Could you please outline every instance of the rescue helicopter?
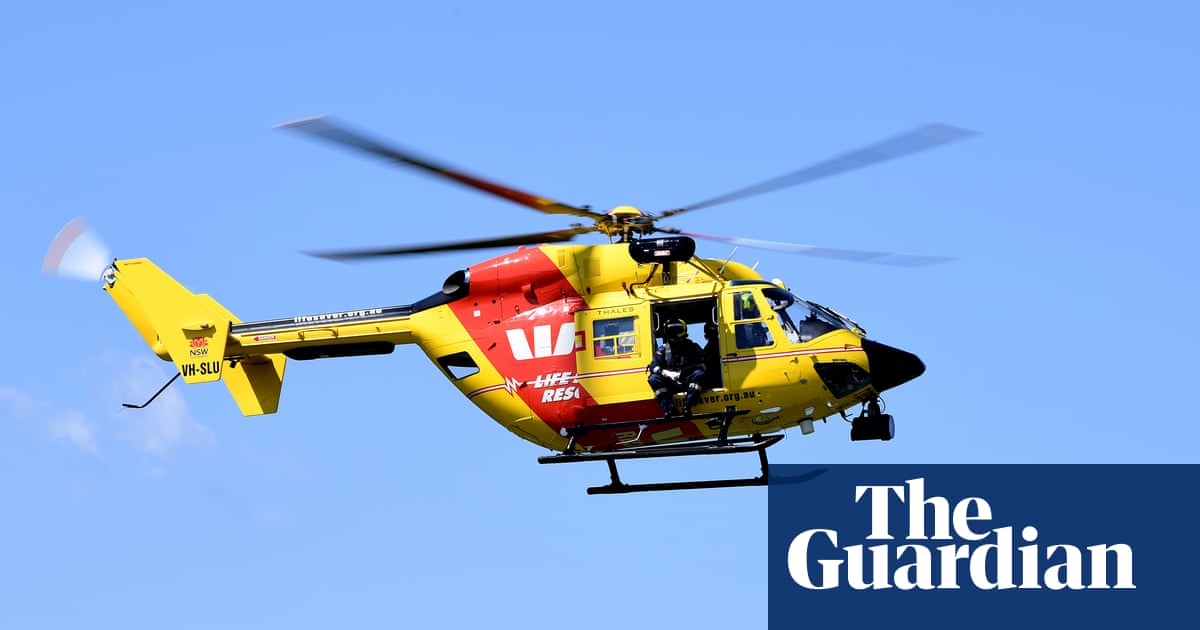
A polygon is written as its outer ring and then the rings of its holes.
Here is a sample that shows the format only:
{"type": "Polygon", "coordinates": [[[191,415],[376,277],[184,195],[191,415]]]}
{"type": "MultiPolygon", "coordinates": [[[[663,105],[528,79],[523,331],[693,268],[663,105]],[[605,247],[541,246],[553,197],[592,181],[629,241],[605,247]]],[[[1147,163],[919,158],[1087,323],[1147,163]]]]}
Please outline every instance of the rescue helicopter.
{"type": "Polygon", "coordinates": [[[587,489],[590,494],[761,485],[767,482],[767,451],[793,426],[810,435],[815,424],[837,414],[849,421],[851,440],[890,440],[894,435],[894,417],[883,412],[880,394],[920,376],[926,368],[917,355],[868,338],[860,324],[828,307],[800,297],[781,282],[765,280],[755,269],[732,260],[696,256],[696,239],[879,264],[917,266],[940,262],[946,258],[838,249],[690,233],[662,223],[686,213],[834,175],[965,138],[973,132],[943,124],[928,125],[783,176],[689,205],[652,214],[627,205],[603,212],[534,195],[481,178],[353,130],[325,116],[282,123],[279,127],[425,172],[544,213],[578,220],[563,229],[474,240],[313,253],[324,258],[346,261],[459,250],[513,247],[517,249],[450,273],[439,290],[413,303],[244,322],[210,296],[191,292],[146,258],[115,260],[103,271],[102,285],[157,356],[173,363],[178,372],[158,393],[180,377],[187,383],[223,381],[244,416],[277,412],[287,362],[389,353],[398,345],[415,344],[464,396],[512,433],[551,451],[539,463],[606,462],[611,482],[587,489]],[[686,415],[664,413],[647,382],[648,365],[667,323],[707,332],[704,387],[686,415]],[[619,478],[618,460],[757,452],[762,475],[744,478],[629,484],[619,478]],[[566,244],[592,232],[608,238],[602,244],[566,244]]]}

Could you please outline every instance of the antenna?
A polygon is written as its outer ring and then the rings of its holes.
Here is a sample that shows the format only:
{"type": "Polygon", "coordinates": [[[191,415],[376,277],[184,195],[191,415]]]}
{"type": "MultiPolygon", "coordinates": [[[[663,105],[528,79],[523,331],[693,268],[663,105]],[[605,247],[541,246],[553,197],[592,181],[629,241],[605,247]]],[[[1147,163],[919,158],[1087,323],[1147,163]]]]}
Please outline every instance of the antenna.
{"type": "Polygon", "coordinates": [[[129,403],[122,403],[122,406],[126,408],[139,409],[145,408],[173,383],[181,374],[178,372],[152,396],[144,403],[140,405],[129,403]]]}
{"type": "Polygon", "coordinates": [[[735,246],[731,252],[729,256],[724,262],[716,274],[723,277],[723,273],[727,266],[731,261],[734,255],[735,255],[739,248],[738,246],[735,246]]]}

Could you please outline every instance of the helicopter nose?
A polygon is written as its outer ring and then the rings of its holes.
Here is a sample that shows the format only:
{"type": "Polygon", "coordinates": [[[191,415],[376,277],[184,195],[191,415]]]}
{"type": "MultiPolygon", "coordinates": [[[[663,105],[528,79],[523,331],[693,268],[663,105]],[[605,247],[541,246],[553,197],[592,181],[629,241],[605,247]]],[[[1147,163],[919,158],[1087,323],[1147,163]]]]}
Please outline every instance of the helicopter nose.
{"type": "Polygon", "coordinates": [[[924,373],[925,365],[916,355],[884,344],[865,339],[861,343],[868,360],[872,386],[879,392],[896,387],[917,377],[924,373]]]}

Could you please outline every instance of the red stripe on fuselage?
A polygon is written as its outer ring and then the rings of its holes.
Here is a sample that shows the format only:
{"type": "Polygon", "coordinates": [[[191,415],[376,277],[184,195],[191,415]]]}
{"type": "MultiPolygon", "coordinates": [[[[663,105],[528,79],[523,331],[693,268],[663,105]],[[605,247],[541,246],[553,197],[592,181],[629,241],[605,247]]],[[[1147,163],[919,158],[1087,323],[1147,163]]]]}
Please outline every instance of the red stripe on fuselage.
{"type": "MultiPolygon", "coordinates": [[[[575,312],[586,308],[586,303],[558,267],[541,248],[524,248],[470,267],[470,295],[449,304],[451,311],[471,336],[479,350],[504,378],[526,384],[510,393],[521,398],[539,418],[556,430],[580,423],[582,410],[598,404],[577,382],[575,312]]],[[[496,388],[485,388],[467,395],[472,397],[496,388]]]]}
{"type": "Polygon", "coordinates": [[[836,353],[857,352],[861,352],[861,347],[853,346],[855,347],[833,348],[825,348],[775,352],[756,354],[732,358],[721,358],[723,364],[747,361],[759,361],[767,359],[788,357],[789,356],[799,356],[836,353]]]}

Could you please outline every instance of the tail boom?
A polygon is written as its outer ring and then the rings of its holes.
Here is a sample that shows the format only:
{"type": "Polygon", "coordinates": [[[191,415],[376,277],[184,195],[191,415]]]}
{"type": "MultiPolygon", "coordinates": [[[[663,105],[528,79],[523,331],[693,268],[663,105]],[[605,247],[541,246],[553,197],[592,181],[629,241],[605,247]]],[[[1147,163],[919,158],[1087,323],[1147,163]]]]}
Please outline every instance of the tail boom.
{"type": "Polygon", "coordinates": [[[409,319],[413,312],[413,306],[404,305],[270,320],[232,325],[230,332],[230,347],[226,354],[252,356],[262,354],[281,353],[293,359],[303,359],[390,353],[395,346],[414,342],[409,319]]]}
{"type": "Polygon", "coordinates": [[[147,259],[115,260],[105,275],[105,289],[131,321],[149,347],[162,359],[173,362],[187,384],[223,380],[244,415],[273,414],[277,409],[287,358],[304,359],[390,353],[395,345],[415,342],[409,320],[414,306],[397,306],[243,323],[207,294],[193,294],[147,259]]]}

